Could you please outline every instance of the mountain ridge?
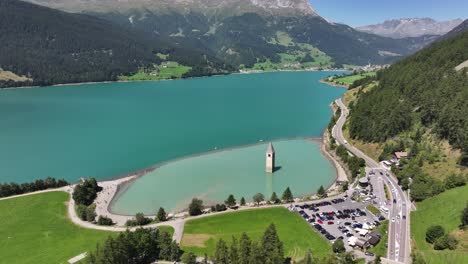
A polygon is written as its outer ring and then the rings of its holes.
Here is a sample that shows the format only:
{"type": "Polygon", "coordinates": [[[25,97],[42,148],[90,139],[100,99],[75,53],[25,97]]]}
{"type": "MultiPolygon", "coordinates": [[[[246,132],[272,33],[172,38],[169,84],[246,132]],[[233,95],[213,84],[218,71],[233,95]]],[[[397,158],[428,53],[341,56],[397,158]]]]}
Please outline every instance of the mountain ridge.
{"type": "Polygon", "coordinates": [[[289,15],[296,14],[318,16],[318,15],[307,0],[205,0],[61,0],[57,1],[51,0],[25,0],[33,3],[71,12],[111,12],[128,13],[129,11],[142,10],[150,11],[154,13],[168,13],[172,12],[189,13],[194,11],[203,13],[208,16],[221,17],[240,15],[250,12],[254,12],[269,15],[289,15]]]}
{"type": "Polygon", "coordinates": [[[356,27],[357,30],[365,32],[393,38],[418,37],[426,35],[435,35],[442,36],[464,21],[461,19],[456,19],[444,21],[437,21],[431,18],[406,18],[387,20],[382,23],[358,27],[356,27]]]}

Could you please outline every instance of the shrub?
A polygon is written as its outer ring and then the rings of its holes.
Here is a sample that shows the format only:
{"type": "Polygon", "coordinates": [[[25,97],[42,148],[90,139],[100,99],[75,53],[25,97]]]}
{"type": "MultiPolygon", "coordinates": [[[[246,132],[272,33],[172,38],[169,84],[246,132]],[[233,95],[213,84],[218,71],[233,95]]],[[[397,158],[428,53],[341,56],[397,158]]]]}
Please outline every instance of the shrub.
{"type": "Polygon", "coordinates": [[[86,216],[87,206],[86,206],[82,204],[77,204],[75,207],[75,208],[77,215],[81,220],[86,221],[86,216]]]}
{"type": "Polygon", "coordinates": [[[150,218],[145,217],[143,213],[137,213],[135,216],[135,218],[127,221],[126,224],[128,226],[141,226],[146,225],[152,222],[150,218]]]}
{"type": "Polygon", "coordinates": [[[114,222],[110,218],[103,216],[100,215],[98,218],[97,224],[99,225],[108,226],[114,225],[114,222]]]}
{"type": "Polygon", "coordinates": [[[449,248],[447,249],[453,250],[457,248],[458,242],[452,235],[448,234],[447,234],[440,237],[435,241],[434,245],[434,249],[437,250],[443,250],[449,248]]]}
{"type": "Polygon", "coordinates": [[[93,204],[91,205],[86,208],[86,221],[90,222],[94,222],[96,217],[95,208],[96,206],[93,204]]]}
{"type": "Polygon", "coordinates": [[[427,229],[426,234],[426,240],[427,242],[432,244],[433,243],[439,238],[443,236],[444,236],[445,232],[444,228],[441,226],[439,225],[435,225],[437,226],[431,226],[427,229]]]}

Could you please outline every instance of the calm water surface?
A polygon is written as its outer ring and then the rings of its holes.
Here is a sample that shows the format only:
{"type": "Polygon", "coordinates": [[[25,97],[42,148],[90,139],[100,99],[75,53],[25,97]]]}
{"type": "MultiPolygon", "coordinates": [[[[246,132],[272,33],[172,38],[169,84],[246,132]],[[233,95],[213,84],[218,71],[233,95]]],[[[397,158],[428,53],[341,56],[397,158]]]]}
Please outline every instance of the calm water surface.
{"type": "Polygon", "coordinates": [[[335,169],[331,163],[320,153],[320,143],[304,140],[287,140],[274,143],[276,154],[276,166],[281,167],[273,174],[265,173],[265,154],[268,144],[262,144],[189,158],[166,164],[155,171],[138,179],[117,195],[111,207],[111,211],[115,213],[133,215],[139,212],[143,212],[147,214],[155,214],[160,206],[171,211],[178,211],[186,208],[193,197],[198,197],[208,204],[223,202],[229,194],[234,194],[237,199],[244,197],[247,201],[252,200],[253,195],[259,192],[264,194],[268,200],[274,190],[280,198],[285,188],[290,187],[295,196],[300,196],[315,193],[320,185],[327,187],[334,181],[335,169]]]}
{"type": "Polygon", "coordinates": [[[260,140],[266,141],[294,137],[319,137],[331,117],[330,102],[342,95],[345,90],[318,83],[319,79],[334,73],[326,72],[279,72],[260,74],[240,75],[171,81],[96,84],[32,89],[0,90],[0,182],[23,182],[50,176],[75,181],[81,177],[93,177],[104,179],[122,175],[166,161],[211,150],[256,143],[260,140]]]}

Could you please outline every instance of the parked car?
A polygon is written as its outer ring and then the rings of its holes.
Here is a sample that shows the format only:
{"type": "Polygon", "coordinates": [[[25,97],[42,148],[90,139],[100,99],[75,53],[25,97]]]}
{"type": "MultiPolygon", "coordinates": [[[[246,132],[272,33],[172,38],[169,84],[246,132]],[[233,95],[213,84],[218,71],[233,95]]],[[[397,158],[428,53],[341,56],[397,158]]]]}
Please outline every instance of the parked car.
{"type": "Polygon", "coordinates": [[[333,225],[335,223],[332,221],[328,221],[327,225],[328,224],[329,225],[333,225]]]}
{"type": "Polygon", "coordinates": [[[368,256],[373,256],[375,255],[371,252],[365,252],[365,255],[368,256]]]}

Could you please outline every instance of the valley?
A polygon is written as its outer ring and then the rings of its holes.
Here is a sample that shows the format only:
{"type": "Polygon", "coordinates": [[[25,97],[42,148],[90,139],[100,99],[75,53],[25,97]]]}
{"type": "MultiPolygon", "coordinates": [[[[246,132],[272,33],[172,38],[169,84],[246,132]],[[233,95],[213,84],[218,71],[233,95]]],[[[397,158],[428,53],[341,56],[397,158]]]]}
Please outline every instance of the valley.
{"type": "Polygon", "coordinates": [[[0,263],[140,264],[157,263],[212,264],[407,264],[462,264],[468,261],[468,21],[465,16],[468,3],[392,1],[344,2],[309,0],[1,0],[0,5],[0,205],[0,263]]]}

